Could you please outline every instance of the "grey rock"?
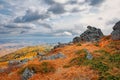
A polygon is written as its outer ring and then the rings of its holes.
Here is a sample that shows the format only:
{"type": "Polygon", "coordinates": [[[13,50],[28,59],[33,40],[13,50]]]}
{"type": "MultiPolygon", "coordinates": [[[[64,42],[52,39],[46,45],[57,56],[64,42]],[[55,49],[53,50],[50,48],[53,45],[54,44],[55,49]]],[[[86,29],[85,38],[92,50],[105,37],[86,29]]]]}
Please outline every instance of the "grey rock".
{"type": "Polygon", "coordinates": [[[93,58],[92,54],[86,49],[86,54],[87,52],[86,57],[87,59],[92,60],[93,58]]]}
{"type": "Polygon", "coordinates": [[[22,80],[27,80],[34,75],[34,71],[27,68],[26,68],[22,74],[22,80]]]}
{"type": "Polygon", "coordinates": [[[27,58],[19,61],[23,64],[29,61],[29,59],[28,60],[27,58]]]}
{"type": "Polygon", "coordinates": [[[61,47],[65,47],[64,46],[68,44],[66,43],[62,43],[58,42],[58,45],[56,45],[55,44],[54,49],[61,47]]]}
{"type": "Polygon", "coordinates": [[[40,61],[41,60],[53,60],[61,58],[65,58],[66,56],[64,54],[60,53],[56,54],[54,54],[49,56],[45,56],[41,57],[40,61]]]}
{"type": "Polygon", "coordinates": [[[73,39],[73,43],[80,42],[81,41],[80,37],[76,37],[73,39]]]}
{"type": "Polygon", "coordinates": [[[6,70],[1,68],[0,71],[0,73],[2,73],[6,70]]]}
{"type": "Polygon", "coordinates": [[[19,60],[10,60],[8,63],[9,66],[15,66],[24,64],[28,62],[30,60],[26,58],[27,59],[19,60]]]}
{"type": "Polygon", "coordinates": [[[17,65],[21,63],[20,60],[10,60],[8,63],[9,66],[17,65]]]}
{"type": "Polygon", "coordinates": [[[80,36],[81,37],[75,37],[73,40],[74,44],[76,42],[86,41],[84,42],[90,42],[99,41],[101,37],[103,37],[104,36],[101,30],[94,27],[88,26],[87,25],[87,30],[83,32],[80,36]]]}
{"type": "Polygon", "coordinates": [[[111,35],[113,40],[120,40],[120,30],[116,30],[112,32],[111,35]]]}
{"type": "Polygon", "coordinates": [[[120,30],[120,21],[119,21],[114,25],[113,30],[120,30]]]}
{"type": "Polygon", "coordinates": [[[118,22],[117,22],[113,28],[113,30],[111,34],[112,39],[115,40],[120,40],[120,21],[118,22]]]}
{"type": "Polygon", "coordinates": [[[37,56],[44,56],[46,54],[42,53],[38,52],[40,53],[37,53],[37,56]]]}

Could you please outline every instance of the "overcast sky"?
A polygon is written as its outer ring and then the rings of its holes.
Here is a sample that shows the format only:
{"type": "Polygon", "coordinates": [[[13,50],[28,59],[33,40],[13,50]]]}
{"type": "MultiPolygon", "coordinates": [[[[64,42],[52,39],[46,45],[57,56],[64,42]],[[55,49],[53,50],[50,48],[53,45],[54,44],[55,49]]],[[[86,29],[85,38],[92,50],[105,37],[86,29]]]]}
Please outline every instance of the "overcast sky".
{"type": "Polygon", "coordinates": [[[14,35],[24,35],[28,34],[31,35],[50,36],[69,36],[80,35],[86,28],[89,25],[99,28],[101,28],[104,34],[107,35],[111,33],[112,32],[112,28],[115,23],[120,20],[120,0],[0,0],[0,36],[4,36],[5,35],[9,36],[14,35]]]}

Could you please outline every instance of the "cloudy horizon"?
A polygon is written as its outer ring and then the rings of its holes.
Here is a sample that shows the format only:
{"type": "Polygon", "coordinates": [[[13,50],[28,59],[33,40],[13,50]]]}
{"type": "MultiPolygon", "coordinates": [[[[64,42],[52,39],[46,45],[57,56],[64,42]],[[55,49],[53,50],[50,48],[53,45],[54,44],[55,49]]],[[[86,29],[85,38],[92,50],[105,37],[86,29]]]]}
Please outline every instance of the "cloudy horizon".
{"type": "Polygon", "coordinates": [[[49,36],[69,36],[80,35],[86,28],[89,25],[93,26],[97,28],[100,28],[105,35],[109,35],[112,31],[112,28],[116,22],[120,20],[120,16],[119,15],[120,11],[119,6],[120,0],[76,0],[8,0],[0,0],[0,36],[4,36],[5,35],[9,36],[14,35],[30,35],[49,36]]]}

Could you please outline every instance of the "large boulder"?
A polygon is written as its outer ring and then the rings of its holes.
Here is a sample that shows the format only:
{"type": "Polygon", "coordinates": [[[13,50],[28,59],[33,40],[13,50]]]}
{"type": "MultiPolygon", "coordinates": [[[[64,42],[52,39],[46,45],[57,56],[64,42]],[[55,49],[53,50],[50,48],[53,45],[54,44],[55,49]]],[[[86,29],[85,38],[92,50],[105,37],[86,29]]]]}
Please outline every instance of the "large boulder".
{"type": "Polygon", "coordinates": [[[120,21],[118,22],[114,25],[113,30],[120,30],[120,21]]]}
{"type": "Polygon", "coordinates": [[[22,80],[27,80],[34,75],[34,71],[27,68],[23,71],[22,76],[22,80]]]}
{"type": "Polygon", "coordinates": [[[54,54],[49,56],[42,56],[40,60],[40,61],[43,60],[53,60],[61,58],[65,58],[66,56],[62,53],[56,53],[58,54],[54,54]]]}
{"type": "Polygon", "coordinates": [[[80,42],[81,41],[80,37],[77,37],[73,38],[73,43],[80,42]]]}
{"type": "Polygon", "coordinates": [[[120,40],[120,21],[118,22],[117,22],[113,28],[113,30],[111,34],[113,40],[120,40]]]}
{"type": "Polygon", "coordinates": [[[104,36],[101,30],[97,28],[89,26],[87,26],[87,30],[83,32],[80,36],[81,37],[75,37],[73,40],[73,42],[79,42],[83,41],[86,42],[97,41],[101,40],[99,39],[104,36]]]}

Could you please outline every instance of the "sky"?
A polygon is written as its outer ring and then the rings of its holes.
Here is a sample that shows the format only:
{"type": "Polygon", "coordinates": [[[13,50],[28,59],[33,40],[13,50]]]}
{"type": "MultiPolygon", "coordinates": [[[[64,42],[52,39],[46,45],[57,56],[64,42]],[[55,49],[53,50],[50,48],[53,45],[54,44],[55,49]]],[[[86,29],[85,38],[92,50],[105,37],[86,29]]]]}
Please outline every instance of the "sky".
{"type": "Polygon", "coordinates": [[[116,22],[120,20],[120,0],[0,0],[0,37],[3,36],[10,36],[23,35],[42,36],[72,36],[79,35],[86,30],[86,28],[88,25],[93,26],[97,28],[100,28],[105,35],[109,35],[112,31],[112,28],[116,22]]]}

